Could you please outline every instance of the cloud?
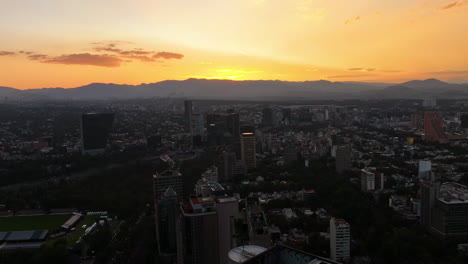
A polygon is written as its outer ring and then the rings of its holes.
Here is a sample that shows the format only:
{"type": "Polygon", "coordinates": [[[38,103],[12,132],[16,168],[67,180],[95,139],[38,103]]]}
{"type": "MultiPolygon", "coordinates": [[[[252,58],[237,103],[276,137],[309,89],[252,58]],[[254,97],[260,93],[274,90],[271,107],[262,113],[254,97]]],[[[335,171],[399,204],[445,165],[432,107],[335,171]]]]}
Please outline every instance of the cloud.
{"type": "Polygon", "coordinates": [[[377,70],[374,68],[363,68],[357,67],[355,68],[350,68],[346,70],[351,71],[365,71],[369,72],[377,70]]]}
{"type": "Polygon", "coordinates": [[[468,70],[445,70],[447,71],[430,72],[425,73],[428,74],[439,75],[443,75],[447,74],[445,75],[460,74],[468,74],[468,70]]]}
{"type": "Polygon", "coordinates": [[[0,51],[0,56],[10,56],[15,55],[15,52],[4,51],[0,51]]]}
{"type": "Polygon", "coordinates": [[[467,2],[464,0],[458,0],[442,6],[438,7],[437,10],[443,11],[459,7],[466,5],[468,2],[467,2]]]}
{"type": "Polygon", "coordinates": [[[331,79],[335,78],[352,78],[363,77],[376,76],[372,74],[359,74],[357,75],[340,75],[328,76],[326,77],[331,79]]]}
{"type": "Polygon", "coordinates": [[[31,60],[45,60],[49,58],[49,56],[44,54],[38,54],[30,53],[30,55],[26,56],[31,60]]]}
{"type": "Polygon", "coordinates": [[[350,18],[345,21],[345,24],[350,24],[348,23],[355,22],[361,20],[361,16],[355,16],[357,17],[350,18]]]}
{"type": "Polygon", "coordinates": [[[162,51],[164,52],[159,52],[154,55],[153,56],[152,58],[156,59],[160,58],[165,59],[181,59],[185,56],[183,54],[168,52],[162,51]]]}
{"type": "Polygon", "coordinates": [[[122,64],[123,60],[118,57],[113,56],[109,55],[100,55],[85,53],[79,54],[67,54],[55,57],[49,58],[45,60],[41,60],[42,63],[60,64],[71,65],[86,65],[106,67],[118,67],[122,64]]]}
{"type": "Polygon", "coordinates": [[[128,56],[122,56],[125,58],[138,60],[144,62],[152,62],[156,61],[156,60],[152,58],[147,56],[134,55],[130,55],[128,56]]]}
{"type": "Polygon", "coordinates": [[[94,51],[101,52],[110,52],[123,57],[126,58],[134,59],[146,62],[150,62],[157,61],[156,59],[181,59],[185,56],[182,54],[164,51],[160,52],[150,51],[139,48],[131,49],[132,50],[118,48],[119,43],[111,43],[103,45],[102,43],[93,43],[99,45],[99,46],[93,48],[94,51]]]}
{"type": "Polygon", "coordinates": [[[207,61],[203,61],[198,64],[205,65],[209,65],[213,64],[213,62],[207,61]]]}

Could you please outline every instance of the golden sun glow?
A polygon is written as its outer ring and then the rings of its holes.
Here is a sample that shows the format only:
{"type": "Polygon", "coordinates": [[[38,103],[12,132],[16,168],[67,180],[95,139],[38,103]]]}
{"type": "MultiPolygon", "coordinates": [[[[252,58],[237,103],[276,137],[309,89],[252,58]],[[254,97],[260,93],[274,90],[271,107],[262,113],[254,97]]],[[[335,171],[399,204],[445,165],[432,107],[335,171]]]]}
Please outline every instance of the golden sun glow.
{"type": "Polygon", "coordinates": [[[463,55],[468,53],[468,1],[448,0],[409,1],[405,0],[385,1],[363,0],[352,1],[342,0],[297,0],[283,1],[261,0],[216,0],[196,1],[176,0],[166,1],[144,0],[85,0],[77,1],[44,0],[40,1],[6,1],[0,10],[0,32],[2,39],[0,46],[0,85],[24,89],[43,87],[74,87],[94,82],[137,84],[173,79],[178,80],[190,78],[250,80],[261,79],[299,81],[323,79],[333,81],[399,82],[414,79],[436,78],[452,82],[468,82],[468,61],[463,55]]]}

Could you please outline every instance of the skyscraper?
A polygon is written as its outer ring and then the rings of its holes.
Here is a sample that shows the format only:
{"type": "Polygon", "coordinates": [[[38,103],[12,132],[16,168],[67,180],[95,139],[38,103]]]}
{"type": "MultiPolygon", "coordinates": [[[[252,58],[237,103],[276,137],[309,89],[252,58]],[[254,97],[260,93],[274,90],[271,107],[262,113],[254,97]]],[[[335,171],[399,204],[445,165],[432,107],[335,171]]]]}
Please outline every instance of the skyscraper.
{"type": "Polygon", "coordinates": [[[81,118],[81,125],[82,147],[82,154],[96,154],[104,152],[105,150],[114,119],[114,113],[90,113],[88,114],[83,114],[81,118]]]}
{"type": "Polygon", "coordinates": [[[420,185],[421,197],[421,211],[420,222],[425,228],[430,229],[431,226],[432,210],[435,200],[438,199],[439,193],[440,183],[427,181],[422,181],[420,185]]]}
{"type": "Polygon", "coordinates": [[[416,112],[411,114],[411,127],[416,129],[420,129],[423,128],[423,114],[419,112],[416,112]]]}
{"type": "Polygon", "coordinates": [[[184,118],[186,125],[187,128],[191,129],[192,116],[193,112],[193,107],[192,102],[191,100],[187,100],[185,101],[184,102],[184,118]]]}
{"type": "Polygon", "coordinates": [[[342,262],[350,260],[350,226],[345,220],[332,217],[330,220],[330,252],[331,256],[330,258],[334,261],[342,262]]]}
{"type": "Polygon", "coordinates": [[[338,173],[342,173],[347,170],[351,169],[351,146],[349,145],[345,145],[337,147],[336,154],[336,172],[338,173]]]}
{"type": "Polygon", "coordinates": [[[431,161],[429,160],[419,160],[418,167],[418,178],[421,180],[428,181],[432,180],[431,178],[432,170],[431,165],[431,161]]]}
{"type": "Polygon", "coordinates": [[[238,138],[240,134],[240,123],[239,114],[237,113],[230,113],[225,116],[226,120],[226,132],[230,133],[234,138],[238,138]]]}
{"type": "Polygon", "coordinates": [[[214,263],[212,264],[228,263],[228,253],[234,246],[232,236],[232,225],[234,216],[238,214],[238,200],[233,197],[224,197],[215,199],[213,196],[208,196],[204,197],[190,197],[189,203],[185,203],[181,208],[183,214],[185,219],[185,240],[184,244],[185,250],[185,263],[191,264],[214,263]]]}
{"type": "Polygon", "coordinates": [[[270,126],[274,125],[274,113],[272,108],[264,108],[262,111],[262,124],[265,125],[270,126]]]}
{"type": "Polygon", "coordinates": [[[181,219],[178,202],[178,194],[170,187],[169,187],[160,198],[156,200],[155,208],[156,240],[157,238],[158,252],[162,263],[167,263],[174,264],[172,263],[182,264],[183,258],[182,238],[181,229],[181,219]]]}
{"type": "Polygon", "coordinates": [[[426,141],[442,143],[446,143],[448,142],[448,138],[444,131],[443,125],[444,123],[443,119],[437,116],[436,113],[432,112],[425,112],[424,115],[424,138],[426,141]]]}
{"type": "Polygon", "coordinates": [[[183,196],[183,180],[182,176],[179,171],[168,170],[161,173],[153,175],[153,185],[154,195],[155,199],[159,199],[166,191],[170,187],[176,192],[180,201],[183,196]]]}
{"type": "Polygon", "coordinates": [[[245,163],[248,168],[256,168],[256,143],[255,134],[253,133],[242,133],[241,136],[241,158],[245,163]]]}
{"type": "Polygon", "coordinates": [[[445,240],[450,240],[465,241],[468,237],[468,188],[464,185],[453,182],[446,182],[441,185],[438,199],[435,200],[432,208],[431,227],[431,232],[445,240]]]}

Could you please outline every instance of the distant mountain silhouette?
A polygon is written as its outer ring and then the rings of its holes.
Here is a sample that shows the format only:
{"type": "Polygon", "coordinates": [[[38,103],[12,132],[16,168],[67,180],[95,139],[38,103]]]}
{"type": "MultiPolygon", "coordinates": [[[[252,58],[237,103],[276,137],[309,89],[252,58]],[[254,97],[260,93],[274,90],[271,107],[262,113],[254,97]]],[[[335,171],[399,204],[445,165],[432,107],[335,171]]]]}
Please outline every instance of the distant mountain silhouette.
{"type": "Polygon", "coordinates": [[[239,99],[248,100],[313,99],[387,99],[391,98],[398,99],[419,99],[429,96],[434,96],[438,98],[468,98],[468,85],[447,83],[434,79],[409,81],[401,84],[366,83],[360,82],[332,82],[323,80],[315,81],[293,82],[273,80],[241,81],[223,80],[189,79],[182,81],[170,80],[154,83],[135,85],[127,85],[95,83],[75,88],[66,89],[62,88],[50,88],[21,90],[5,87],[0,87],[0,99],[17,100],[95,100],[118,99],[148,98],[157,97],[187,98],[200,99],[239,99]]]}

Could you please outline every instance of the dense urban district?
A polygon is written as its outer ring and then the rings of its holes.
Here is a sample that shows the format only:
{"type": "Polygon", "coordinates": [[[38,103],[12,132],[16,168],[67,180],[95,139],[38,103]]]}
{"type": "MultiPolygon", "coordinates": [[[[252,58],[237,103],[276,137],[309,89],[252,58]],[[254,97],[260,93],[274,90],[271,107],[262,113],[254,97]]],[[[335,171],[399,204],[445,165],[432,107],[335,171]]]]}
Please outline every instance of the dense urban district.
{"type": "Polygon", "coordinates": [[[100,101],[54,101],[18,102],[3,100],[0,104],[0,263],[161,263],[165,264],[292,263],[306,264],[331,263],[468,263],[468,100],[360,100],[276,102],[166,99],[153,99],[100,101]]]}

